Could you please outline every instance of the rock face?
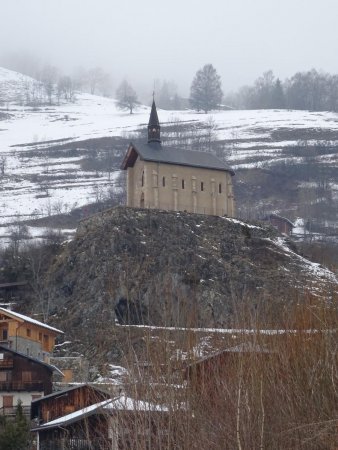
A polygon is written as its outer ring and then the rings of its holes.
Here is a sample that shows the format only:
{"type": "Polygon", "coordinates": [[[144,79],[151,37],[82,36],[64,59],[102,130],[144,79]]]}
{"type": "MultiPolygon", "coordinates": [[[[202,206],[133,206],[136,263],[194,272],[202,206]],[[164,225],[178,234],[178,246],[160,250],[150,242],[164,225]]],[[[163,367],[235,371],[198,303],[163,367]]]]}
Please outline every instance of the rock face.
{"type": "Polygon", "coordinates": [[[220,327],[232,325],[243,306],[247,305],[252,313],[275,311],[276,317],[281,309],[295,298],[299,299],[307,291],[319,292],[332,291],[337,281],[332,273],[304,259],[292,251],[273,229],[254,224],[244,223],[234,219],[173,212],[118,207],[101,213],[81,222],[74,240],[68,243],[51,268],[45,285],[52,298],[54,319],[66,332],[70,339],[80,338],[85,354],[90,347],[108,352],[113,349],[117,322],[121,323],[175,326],[220,327]]]}

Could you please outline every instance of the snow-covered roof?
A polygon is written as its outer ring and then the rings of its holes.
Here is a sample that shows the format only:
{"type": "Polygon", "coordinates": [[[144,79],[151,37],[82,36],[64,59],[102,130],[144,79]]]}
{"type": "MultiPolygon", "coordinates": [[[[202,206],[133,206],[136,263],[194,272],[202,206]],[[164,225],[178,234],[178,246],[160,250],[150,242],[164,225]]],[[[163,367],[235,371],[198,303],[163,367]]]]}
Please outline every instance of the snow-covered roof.
{"type": "Polygon", "coordinates": [[[28,322],[35,325],[45,328],[58,334],[64,334],[62,330],[57,329],[46,324],[19,313],[9,310],[0,307],[0,312],[18,320],[21,322],[28,322]]]}
{"type": "Polygon", "coordinates": [[[77,421],[92,414],[99,409],[103,407],[113,400],[108,399],[81,409],[72,413],[67,414],[44,424],[31,430],[32,431],[36,431],[49,428],[53,428],[66,425],[77,421]]]}
{"type": "Polygon", "coordinates": [[[115,399],[107,399],[63,416],[41,425],[41,426],[34,428],[30,431],[40,431],[40,430],[65,426],[89,416],[100,410],[106,411],[106,412],[111,414],[117,411],[134,411],[157,412],[168,412],[168,407],[157,405],[152,403],[140,400],[135,400],[129,397],[123,395],[115,399]]]}
{"type": "Polygon", "coordinates": [[[103,408],[110,411],[147,411],[168,412],[168,408],[165,406],[159,405],[145,401],[141,400],[136,400],[131,398],[124,395],[119,396],[121,397],[115,399],[110,403],[109,403],[103,408]]]}

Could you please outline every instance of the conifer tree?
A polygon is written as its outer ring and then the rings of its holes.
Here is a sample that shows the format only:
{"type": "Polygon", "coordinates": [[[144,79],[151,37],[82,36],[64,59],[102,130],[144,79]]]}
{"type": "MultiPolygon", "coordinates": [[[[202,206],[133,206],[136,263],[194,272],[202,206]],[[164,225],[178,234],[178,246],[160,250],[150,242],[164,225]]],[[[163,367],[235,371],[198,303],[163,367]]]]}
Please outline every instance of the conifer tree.
{"type": "Polygon", "coordinates": [[[29,441],[30,435],[28,423],[26,418],[24,415],[22,405],[20,400],[16,408],[15,420],[8,420],[4,417],[0,425],[0,450],[27,450],[29,447],[29,441]]]}
{"type": "Polygon", "coordinates": [[[221,80],[215,68],[210,64],[206,64],[202,69],[198,70],[193,80],[190,91],[190,103],[192,107],[198,111],[203,111],[206,113],[213,109],[217,109],[221,102],[223,95],[221,87],[221,80]]]}
{"type": "Polygon", "coordinates": [[[273,88],[271,102],[271,107],[281,109],[285,108],[285,99],[283,87],[279,78],[277,78],[273,88]]]}

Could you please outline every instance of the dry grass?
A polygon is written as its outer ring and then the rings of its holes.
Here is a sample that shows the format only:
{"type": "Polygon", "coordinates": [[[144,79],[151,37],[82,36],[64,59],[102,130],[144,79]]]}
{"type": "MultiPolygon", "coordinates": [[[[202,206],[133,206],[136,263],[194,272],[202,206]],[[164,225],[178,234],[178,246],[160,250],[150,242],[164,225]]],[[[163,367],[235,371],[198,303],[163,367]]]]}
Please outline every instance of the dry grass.
{"type": "MultiPolygon", "coordinates": [[[[310,299],[306,304],[295,306],[283,320],[284,330],[299,330],[276,335],[265,335],[259,332],[240,336],[237,341],[250,343],[270,352],[229,353],[219,359],[215,358],[206,363],[195,366],[190,370],[177,370],[179,362],[174,358],[169,333],[167,341],[163,335],[160,342],[148,331],[143,336],[144,345],[143,356],[148,362],[147,366],[136,360],[132,341],[129,346],[130,354],[125,356],[130,365],[131,377],[129,381],[129,389],[132,396],[167,405],[170,411],[158,426],[162,428],[161,434],[154,426],[151,446],[136,446],[131,448],[192,449],[232,450],[277,449],[335,450],[338,446],[337,425],[337,316],[334,302],[329,305],[310,299]]],[[[187,331],[184,345],[188,354],[196,344],[196,337],[187,331]]],[[[264,329],[264,324],[260,323],[257,329],[264,329]]]]}

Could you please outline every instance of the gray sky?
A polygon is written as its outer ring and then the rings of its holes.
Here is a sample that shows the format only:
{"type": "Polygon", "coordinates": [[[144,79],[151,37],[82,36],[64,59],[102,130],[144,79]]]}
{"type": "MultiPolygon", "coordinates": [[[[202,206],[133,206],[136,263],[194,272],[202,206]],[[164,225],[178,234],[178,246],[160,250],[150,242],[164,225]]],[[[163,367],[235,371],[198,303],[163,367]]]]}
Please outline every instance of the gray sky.
{"type": "Polygon", "coordinates": [[[124,76],[137,85],[151,86],[156,78],[176,81],[181,94],[187,94],[195,72],[206,63],[212,63],[222,77],[223,90],[227,92],[244,84],[250,84],[266,70],[271,69],[283,79],[300,70],[315,68],[338,74],[338,0],[114,0],[0,0],[0,55],[10,52],[28,52],[69,72],[74,68],[81,65],[87,68],[99,65],[112,73],[115,83],[119,83],[124,76]]]}

